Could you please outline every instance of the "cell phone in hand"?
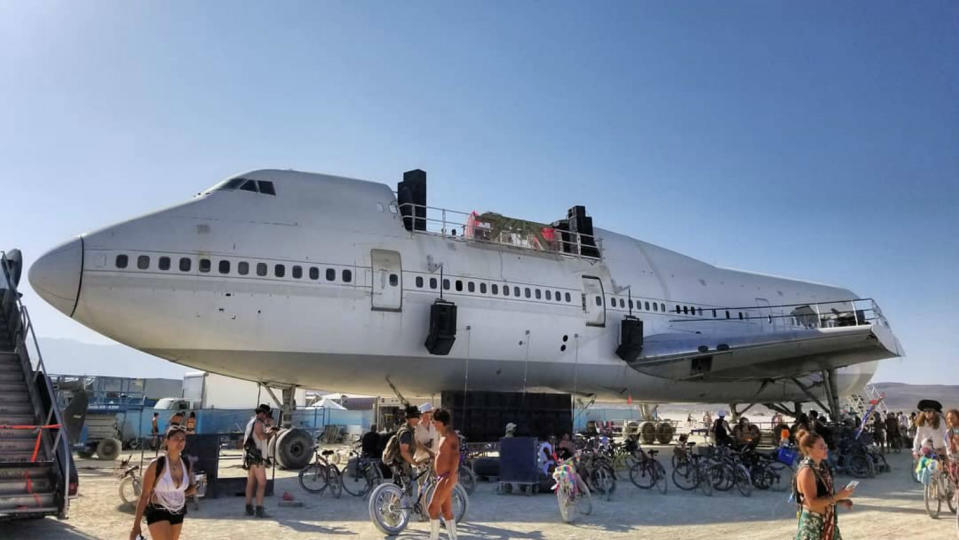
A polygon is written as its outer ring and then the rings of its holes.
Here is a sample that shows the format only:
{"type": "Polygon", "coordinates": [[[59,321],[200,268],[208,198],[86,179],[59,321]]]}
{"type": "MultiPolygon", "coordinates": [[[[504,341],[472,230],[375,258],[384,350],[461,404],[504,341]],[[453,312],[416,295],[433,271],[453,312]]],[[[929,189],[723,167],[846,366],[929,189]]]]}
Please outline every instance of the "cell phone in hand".
{"type": "Polygon", "coordinates": [[[851,480],[845,487],[845,489],[849,489],[852,490],[856,488],[859,484],[859,480],[851,480]]]}

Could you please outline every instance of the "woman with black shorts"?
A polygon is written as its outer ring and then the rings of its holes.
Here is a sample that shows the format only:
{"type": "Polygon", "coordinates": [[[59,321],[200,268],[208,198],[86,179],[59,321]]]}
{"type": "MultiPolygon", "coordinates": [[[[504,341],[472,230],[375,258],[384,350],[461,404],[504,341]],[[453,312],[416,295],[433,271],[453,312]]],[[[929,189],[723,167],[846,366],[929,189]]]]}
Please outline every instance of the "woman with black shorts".
{"type": "Polygon", "coordinates": [[[187,461],[180,456],[186,441],[185,427],[174,424],[168,428],[165,438],[165,455],[154,460],[143,474],[142,490],[137,506],[134,524],[129,536],[130,540],[136,540],[141,534],[141,519],[146,516],[151,538],[155,540],[178,540],[186,512],[186,497],[195,493],[195,486],[191,484],[187,461]]]}

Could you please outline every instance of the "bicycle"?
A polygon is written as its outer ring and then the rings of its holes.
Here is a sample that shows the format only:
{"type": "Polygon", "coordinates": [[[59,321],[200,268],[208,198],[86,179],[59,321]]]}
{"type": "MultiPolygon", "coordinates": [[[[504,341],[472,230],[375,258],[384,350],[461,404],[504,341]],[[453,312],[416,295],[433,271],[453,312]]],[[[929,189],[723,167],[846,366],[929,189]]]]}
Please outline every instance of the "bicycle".
{"type": "Polygon", "coordinates": [[[931,462],[927,467],[929,473],[928,480],[925,484],[923,492],[924,505],[929,516],[934,519],[938,519],[944,500],[952,513],[956,513],[956,486],[947,471],[946,461],[940,458],[935,461],[931,462]]]}
{"type": "Polygon", "coordinates": [[[666,494],[668,487],[668,483],[664,467],[660,464],[656,458],[658,451],[654,450],[644,451],[640,449],[637,451],[638,461],[630,468],[629,473],[631,481],[638,487],[642,489],[650,489],[654,486],[659,486],[658,488],[662,494],[666,494]]]}
{"type": "Polygon", "coordinates": [[[690,451],[686,453],[686,458],[673,469],[672,476],[673,483],[680,489],[684,491],[690,491],[698,488],[702,491],[704,495],[711,496],[713,492],[713,481],[711,469],[717,466],[705,457],[690,452],[695,443],[686,443],[690,451]]]}
{"type": "Polygon", "coordinates": [[[555,481],[553,489],[556,493],[561,519],[566,523],[572,522],[576,513],[583,515],[589,515],[592,510],[591,494],[586,484],[579,476],[571,460],[567,461],[560,460],[555,468],[552,476],[555,481]]]}
{"type": "Polygon", "coordinates": [[[299,472],[298,480],[302,488],[310,493],[319,494],[330,488],[330,494],[335,498],[342,496],[343,486],[342,476],[338,468],[327,460],[328,456],[335,454],[334,450],[321,450],[315,444],[314,449],[315,458],[312,462],[299,472]]]}
{"type": "Polygon", "coordinates": [[[465,490],[468,495],[472,494],[476,487],[476,478],[471,466],[471,458],[466,443],[466,438],[457,432],[460,444],[459,446],[460,450],[458,473],[458,480],[465,490]]]}
{"type": "Polygon", "coordinates": [[[363,456],[354,446],[349,453],[349,458],[341,474],[343,489],[352,496],[362,497],[366,495],[384,480],[379,465],[379,459],[363,456]]]}
{"type": "Polygon", "coordinates": [[[604,456],[599,454],[594,450],[588,447],[579,453],[577,462],[580,468],[583,472],[582,477],[586,482],[587,486],[592,490],[603,495],[609,501],[616,488],[616,476],[611,462],[604,456]]]}
{"type": "Polygon", "coordinates": [[[119,495],[124,504],[135,504],[139,499],[142,489],[142,482],[139,471],[140,465],[129,465],[133,457],[122,460],[116,468],[120,479],[118,489],[119,495]]]}
{"type": "MultiPolygon", "coordinates": [[[[378,529],[385,534],[392,536],[398,535],[407,527],[411,516],[414,512],[421,517],[427,518],[424,502],[431,500],[438,482],[430,467],[410,478],[393,466],[393,481],[380,484],[371,492],[368,508],[371,520],[378,529]],[[418,482],[424,475],[429,475],[423,491],[417,490],[418,482]]],[[[452,509],[454,520],[457,524],[461,522],[467,513],[469,505],[469,498],[464,487],[458,482],[452,490],[452,509]]]]}

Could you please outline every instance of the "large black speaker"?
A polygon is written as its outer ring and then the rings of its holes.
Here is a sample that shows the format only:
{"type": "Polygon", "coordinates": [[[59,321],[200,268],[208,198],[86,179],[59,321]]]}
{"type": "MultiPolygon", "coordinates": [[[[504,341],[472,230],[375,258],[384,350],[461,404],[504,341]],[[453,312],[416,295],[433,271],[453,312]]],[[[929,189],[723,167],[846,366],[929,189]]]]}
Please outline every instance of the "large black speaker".
{"type": "Polygon", "coordinates": [[[417,230],[426,231],[426,209],[427,197],[426,172],[419,169],[404,172],[402,181],[397,185],[397,198],[401,215],[406,229],[410,231],[417,230]]]}
{"type": "Polygon", "coordinates": [[[431,354],[438,355],[448,355],[455,341],[456,331],[456,304],[438,298],[431,307],[430,315],[429,333],[424,344],[431,354]]]}
{"type": "MultiPolygon", "coordinates": [[[[580,254],[585,256],[594,257],[599,257],[599,252],[596,246],[593,229],[592,218],[586,215],[586,211],[584,206],[573,206],[568,212],[569,230],[571,234],[570,240],[575,246],[579,234],[580,254]]],[[[575,253],[575,247],[571,250],[575,253]]]]}
{"type": "Polygon", "coordinates": [[[621,322],[621,329],[620,344],[615,352],[620,358],[629,363],[636,361],[639,357],[642,351],[643,345],[643,321],[639,319],[631,317],[626,317],[621,322]]]}

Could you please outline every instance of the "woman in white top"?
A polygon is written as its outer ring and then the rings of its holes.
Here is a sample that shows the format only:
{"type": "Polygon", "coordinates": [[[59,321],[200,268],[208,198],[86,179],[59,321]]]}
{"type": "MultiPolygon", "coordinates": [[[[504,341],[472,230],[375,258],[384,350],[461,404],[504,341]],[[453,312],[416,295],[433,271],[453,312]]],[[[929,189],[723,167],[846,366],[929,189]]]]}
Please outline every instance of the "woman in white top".
{"type": "Polygon", "coordinates": [[[942,405],[936,400],[921,400],[916,407],[921,411],[916,419],[916,432],[913,445],[913,454],[914,458],[918,457],[924,441],[931,439],[934,450],[937,454],[946,455],[946,437],[947,429],[945,421],[942,416],[942,405]]]}
{"type": "Polygon", "coordinates": [[[181,531],[183,519],[186,513],[186,497],[195,493],[195,486],[191,484],[188,466],[181,455],[186,442],[186,432],[184,426],[173,424],[167,430],[164,444],[166,452],[151,463],[143,474],[143,482],[141,494],[137,505],[134,524],[129,536],[130,540],[134,540],[141,535],[141,519],[146,516],[151,538],[155,540],[178,540],[181,531]]]}

